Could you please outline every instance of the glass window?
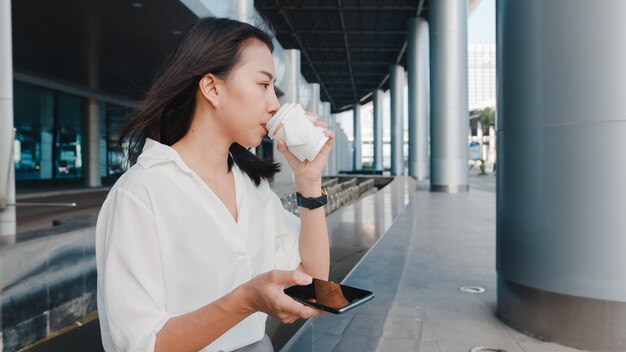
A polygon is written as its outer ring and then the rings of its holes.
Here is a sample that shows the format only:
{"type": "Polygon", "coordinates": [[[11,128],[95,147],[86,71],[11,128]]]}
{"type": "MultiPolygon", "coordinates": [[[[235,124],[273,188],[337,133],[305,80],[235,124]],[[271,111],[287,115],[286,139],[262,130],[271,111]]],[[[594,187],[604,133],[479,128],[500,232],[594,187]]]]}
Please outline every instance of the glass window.
{"type": "Polygon", "coordinates": [[[99,173],[100,177],[107,177],[107,142],[106,135],[107,137],[106,114],[106,103],[99,103],[98,113],[99,117],[98,121],[99,123],[99,134],[100,132],[99,141],[99,173]]]}
{"type": "Polygon", "coordinates": [[[78,178],[82,176],[82,163],[81,140],[82,136],[81,131],[82,109],[81,98],[71,95],[63,93],[56,93],[56,139],[54,145],[55,149],[54,153],[55,157],[55,178],[78,178]]]}
{"type": "MultiPolygon", "coordinates": [[[[83,139],[82,128],[85,98],[52,90],[22,82],[14,81],[14,117],[16,132],[13,155],[15,160],[16,180],[68,179],[82,177],[82,143],[83,139]]],[[[118,145],[119,134],[128,121],[130,114],[129,108],[107,103],[99,103],[99,126],[100,132],[99,155],[99,173],[101,177],[118,176],[125,171],[127,164],[124,158],[125,153],[118,145]]]]}
{"type": "Polygon", "coordinates": [[[112,104],[106,104],[106,141],[107,155],[106,159],[108,176],[116,176],[121,174],[126,170],[127,162],[124,156],[126,154],[119,145],[118,140],[122,130],[128,122],[130,114],[130,109],[112,104]]]}
{"type": "Polygon", "coordinates": [[[54,96],[52,92],[44,89],[19,82],[14,83],[14,117],[16,132],[14,147],[15,175],[17,180],[51,179],[53,175],[54,96]]]}

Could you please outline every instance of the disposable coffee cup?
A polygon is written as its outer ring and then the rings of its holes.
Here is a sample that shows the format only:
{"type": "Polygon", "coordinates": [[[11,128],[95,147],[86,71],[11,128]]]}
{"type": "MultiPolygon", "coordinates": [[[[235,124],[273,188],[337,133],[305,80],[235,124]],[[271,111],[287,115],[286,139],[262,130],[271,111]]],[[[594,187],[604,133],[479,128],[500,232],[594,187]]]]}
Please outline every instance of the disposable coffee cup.
{"type": "Polygon", "coordinates": [[[301,161],[314,159],[328,140],[330,138],[325,135],[323,128],[314,125],[315,118],[308,116],[299,104],[291,103],[287,103],[283,105],[267,123],[268,133],[269,137],[273,140],[280,140],[284,141],[291,152],[301,161]]]}

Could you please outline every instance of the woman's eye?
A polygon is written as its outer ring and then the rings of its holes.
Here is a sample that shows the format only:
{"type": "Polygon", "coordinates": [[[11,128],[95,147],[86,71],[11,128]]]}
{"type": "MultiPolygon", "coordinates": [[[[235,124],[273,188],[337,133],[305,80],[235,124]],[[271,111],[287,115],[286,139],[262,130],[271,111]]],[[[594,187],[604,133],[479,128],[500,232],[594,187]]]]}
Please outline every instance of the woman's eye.
{"type": "Polygon", "coordinates": [[[268,83],[260,83],[261,87],[262,85],[264,89],[266,89],[270,86],[269,85],[268,83]]]}

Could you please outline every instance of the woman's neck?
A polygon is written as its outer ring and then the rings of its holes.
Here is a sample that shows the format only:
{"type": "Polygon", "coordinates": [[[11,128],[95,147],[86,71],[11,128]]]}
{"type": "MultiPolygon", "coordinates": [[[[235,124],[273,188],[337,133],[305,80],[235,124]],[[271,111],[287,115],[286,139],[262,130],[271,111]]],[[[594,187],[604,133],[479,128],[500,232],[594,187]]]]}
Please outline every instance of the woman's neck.
{"type": "Polygon", "coordinates": [[[229,173],[228,168],[228,155],[229,149],[232,143],[224,133],[220,130],[218,126],[210,126],[212,118],[194,116],[189,130],[186,135],[172,146],[187,165],[202,178],[213,179],[218,179],[229,173]]]}

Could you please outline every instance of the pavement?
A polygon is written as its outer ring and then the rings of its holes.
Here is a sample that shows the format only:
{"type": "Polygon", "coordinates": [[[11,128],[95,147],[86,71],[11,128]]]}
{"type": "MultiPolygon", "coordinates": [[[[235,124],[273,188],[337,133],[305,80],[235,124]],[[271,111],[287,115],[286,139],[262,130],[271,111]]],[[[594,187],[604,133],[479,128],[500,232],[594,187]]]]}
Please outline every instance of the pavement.
{"type": "MultiPolygon", "coordinates": [[[[327,314],[305,322],[292,339],[277,344],[277,350],[303,352],[312,351],[335,352],[399,351],[450,352],[470,351],[474,347],[489,347],[486,351],[529,352],[569,352],[578,350],[552,343],[538,340],[510,328],[498,319],[495,312],[497,301],[495,261],[495,175],[480,176],[471,174],[470,192],[459,194],[430,193],[424,186],[407,177],[400,177],[382,190],[329,216],[331,243],[335,253],[333,279],[349,285],[373,291],[376,296],[374,300],[350,312],[340,315],[327,314]],[[486,292],[474,294],[461,292],[459,288],[467,285],[483,287],[486,292]],[[370,249],[364,256],[363,249],[370,249]]],[[[99,350],[97,319],[34,350],[43,351],[99,350]],[[84,344],[70,347],[71,343],[82,341],[94,341],[94,347],[84,344]]],[[[286,331],[273,331],[279,336],[286,331]]]]}
{"type": "Polygon", "coordinates": [[[410,195],[410,202],[384,235],[363,258],[342,283],[373,291],[376,296],[374,300],[350,312],[340,315],[328,314],[309,320],[281,351],[305,352],[310,351],[338,352],[399,351],[448,352],[474,351],[475,347],[485,347],[484,351],[531,352],[569,352],[578,350],[532,338],[509,327],[498,319],[495,312],[497,303],[495,259],[495,204],[495,175],[483,176],[471,175],[470,192],[458,194],[431,193],[418,186],[410,195]],[[484,287],[485,293],[464,293],[459,288],[466,285],[484,287]]]}

